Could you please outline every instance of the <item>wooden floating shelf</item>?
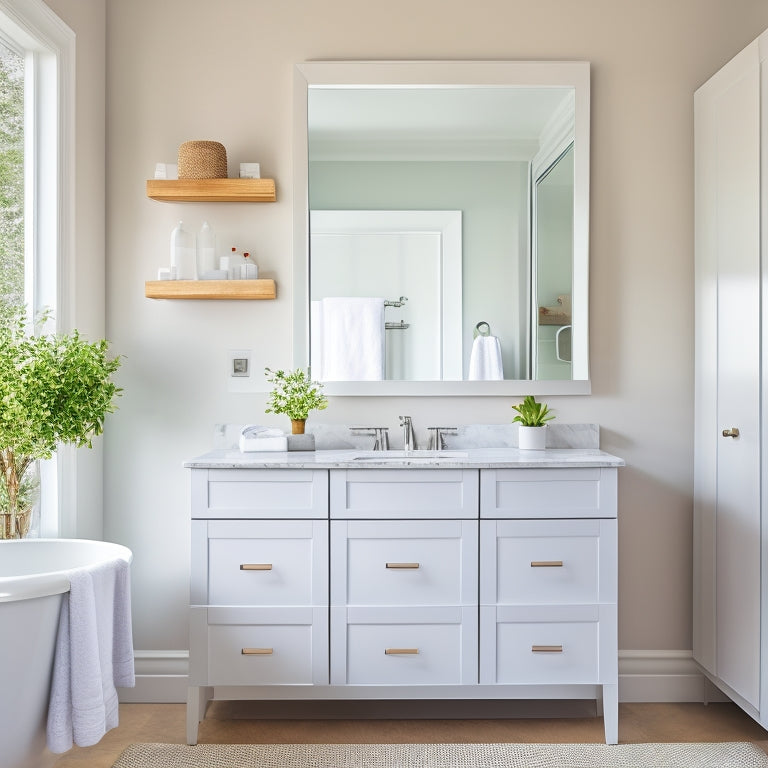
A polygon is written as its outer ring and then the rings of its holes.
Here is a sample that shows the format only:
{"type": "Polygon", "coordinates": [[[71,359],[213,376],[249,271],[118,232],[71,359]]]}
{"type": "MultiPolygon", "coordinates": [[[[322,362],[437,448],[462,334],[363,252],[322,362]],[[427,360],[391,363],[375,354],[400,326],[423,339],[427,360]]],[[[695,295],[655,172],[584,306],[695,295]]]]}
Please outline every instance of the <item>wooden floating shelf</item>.
{"type": "Polygon", "coordinates": [[[276,202],[275,180],[266,178],[252,179],[230,178],[222,179],[193,179],[167,180],[151,179],[146,181],[146,193],[149,198],[159,201],[194,202],[276,202]]]}
{"type": "Polygon", "coordinates": [[[569,294],[557,296],[557,305],[552,307],[539,306],[538,319],[539,325],[570,325],[572,321],[571,298],[569,294]]]}
{"type": "Polygon", "coordinates": [[[276,298],[276,287],[274,279],[256,279],[252,280],[175,280],[145,281],[145,297],[153,299],[217,299],[240,300],[267,300],[276,298]]]}

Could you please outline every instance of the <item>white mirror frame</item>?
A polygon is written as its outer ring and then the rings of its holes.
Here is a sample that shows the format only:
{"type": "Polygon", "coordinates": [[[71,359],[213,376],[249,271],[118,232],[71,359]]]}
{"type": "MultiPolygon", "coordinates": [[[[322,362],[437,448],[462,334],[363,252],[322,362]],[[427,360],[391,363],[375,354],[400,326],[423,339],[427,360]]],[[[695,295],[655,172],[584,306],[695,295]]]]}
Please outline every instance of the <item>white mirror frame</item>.
{"type": "Polygon", "coordinates": [[[308,115],[307,100],[310,87],[418,86],[457,85],[469,87],[514,86],[573,87],[575,91],[574,162],[574,231],[572,315],[573,329],[572,347],[574,363],[572,380],[434,381],[370,381],[324,382],[324,392],[329,395],[360,396],[475,396],[574,395],[591,393],[588,366],[589,179],[590,161],[590,62],[510,61],[312,61],[296,64],[294,72],[294,111],[293,172],[294,180],[293,337],[294,367],[306,369],[309,359],[309,276],[308,115]]]}

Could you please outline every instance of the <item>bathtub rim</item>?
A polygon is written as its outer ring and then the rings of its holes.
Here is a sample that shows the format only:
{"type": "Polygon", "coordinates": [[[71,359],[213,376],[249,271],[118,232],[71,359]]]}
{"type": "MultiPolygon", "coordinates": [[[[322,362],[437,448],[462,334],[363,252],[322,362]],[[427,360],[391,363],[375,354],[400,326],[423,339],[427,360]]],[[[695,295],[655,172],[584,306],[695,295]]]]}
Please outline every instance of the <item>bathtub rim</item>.
{"type": "Polygon", "coordinates": [[[29,539],[0,540],[0,549],[5,546],[32,546],[37,542],[57,543],[82,546],[93,550],[94,558],[86,564],[69,568],[30,574],[0,577],[0,603],[19,601],[66,593],[70,588],[70,574],[74,571],[117,559],[122,559],[129,563],[133,560],[131,549],[117,543],[90,539],[60,538],[29,538],[29,539]]]}

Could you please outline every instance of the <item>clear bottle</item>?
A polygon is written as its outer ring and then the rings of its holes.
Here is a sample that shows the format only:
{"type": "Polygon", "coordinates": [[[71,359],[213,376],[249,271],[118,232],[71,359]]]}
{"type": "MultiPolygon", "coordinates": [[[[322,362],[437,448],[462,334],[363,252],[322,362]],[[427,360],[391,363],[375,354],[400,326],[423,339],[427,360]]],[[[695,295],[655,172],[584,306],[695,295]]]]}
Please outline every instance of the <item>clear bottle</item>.
{"type": "Polygon", "coordinates": [[[243,269],[245,262],[245,260],[242,254],[237,252],[236,247],[232,247],[230,257],[230,279],[241,279],[244,277],[243,273],[243,269]]]}
{"type": "Polygon", "coordinates": [[[244,264],[242,268],[242,275],[243,279],[258,279],[258,268],[248,252],[243,253],[244,260],[244,264]]]}
{"type": "Polygon", "coordinates": [[[180,220],[178,224],[171,233],[170,246],[170,254],[171,272],[175,274],[176,279],[183,280],[196,280],[196,270],[195,235],[182,227],[184,223],[180,220]]]}
{"type": "Polygon", "coordinates": [[[198,279],[206,279],[206,273],[209,273],[217,269],[215,250],[215,234],[206,220],[202,226],[197,238],[197,273],[198,279]]]}

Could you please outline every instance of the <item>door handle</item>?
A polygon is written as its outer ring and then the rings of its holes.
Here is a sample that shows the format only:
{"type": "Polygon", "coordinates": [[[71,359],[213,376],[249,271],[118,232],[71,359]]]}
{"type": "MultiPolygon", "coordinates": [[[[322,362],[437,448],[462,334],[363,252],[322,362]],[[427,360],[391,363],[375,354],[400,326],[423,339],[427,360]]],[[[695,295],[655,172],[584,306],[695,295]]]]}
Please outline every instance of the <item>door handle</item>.
{"type": "Polygon", "coordinates": [[[724,429],[722,432],[722,436],[725,437],[738,438],[740,434],[739,429],[735,427],[728,429],[724,429]]]}

